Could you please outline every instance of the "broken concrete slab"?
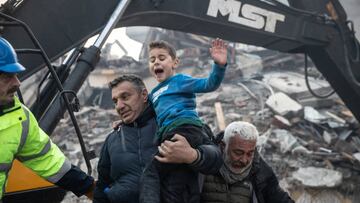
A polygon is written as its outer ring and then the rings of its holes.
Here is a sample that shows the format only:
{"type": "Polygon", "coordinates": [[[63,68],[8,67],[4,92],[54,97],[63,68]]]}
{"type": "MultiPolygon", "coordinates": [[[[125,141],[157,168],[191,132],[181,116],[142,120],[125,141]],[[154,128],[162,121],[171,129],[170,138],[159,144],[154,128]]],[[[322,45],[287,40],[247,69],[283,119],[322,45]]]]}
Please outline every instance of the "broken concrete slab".
{"type": "Polygon", "coordinates": [[[339,172],[335,170],[330,170],[325,168],[307,167],[305,168],[300,168],[296,171],[293,174],[293,178],[294,178],[299,181],[305,186],[318,188],[319,187],[335,187],[341,184],[343,178],[342,173],[339,172]]]}
{"type": "Polygon", "coordinates": [[[300,145],[297,140],[292,134],[290,131],[280,129],[276,129],[274,130],[273,130],[271,135],[269,138],[269,140],[279,146],[280,146],[280,150],[282,153],[291,152],[295,147],[300,146],[300,145]]]}
{"type": "Polygon", "coordinates": [[[279,115],[275,115],[273,118],[272,123],[273,125],[277,126],[277,127],[282,129],[286,129],[290,128],[292,124],[291,123],[289,120],[284,117],[279,115]]]}
{"type": "Polygon", "coordinates": [[[269,108],[278,114],[282,116],[289,117],[291,117],[295,115],[299,115],[302,109],[302,106],[294,100],[285,94],[281,92],[279,92],[272,95],[267,99],[266,104],[269,108]]]}
{"type": "Polygon", "coordinates": [[[310,106],[314,108],[329,108],[333,106],[335,102],[334,101],[332,98],[320,99],[312,97],[308,98],[300,98],[296,100],[303,106],[310,106]]]}
{"type": "Polygon", "coordinates": [[[324,131],[323,134],[323,138],[326,143],[330,145],[330,144],[334,144],[335,142],[335,141],[338,137],[335,133],[331,133],[331,132],[324,131]]]}
{"type": "Polygon", "coordinates": [[[244,78],[250,78],[257,74],[261,72],[263,67],[262,64],[262,60],[259,56],[251,54],[243,53],[236,55],[235,59],[236,65],[235,63],[235,68],[228,69],[226,73],[226,78],[233,78],[234,76],[238,77],[240,75],[244,78]]]}
{"type": "MultiPolygon", "coordinates": [[[[311,93],[309,92],[304,79],[304,75],[295,72],[285,71],[280,72],[272,72],[264,74],[264,79],[262,80],[271,86],[276,90],[283,92],[289,95],[290,97],[298,99],[299,98],[303,98],[312,97],[311,93]]],[[[333,89],[331,87],[326,80],[317,80],[311,77],[309,77],[310,86],[315,92],[321,95],[327,93],[333,89]]]]}
{"type": "Polygon", "coordinates": [[[341,194],[338,192],[334,190],[328,190],[330,189],[323,190],[305,189],[301,194],[296,201],[296,203],[341,203],[346,201],[342,201],[343,198],[341,194]]]}
{"type": "Polygon", "coordinates": [[[336,151],[341,152],[345,152],[351,154],[357,152],[357,150],[355,146],[353,144],[343,140],[339,139],[338,139],[335,144],[333,148],[336,151]]]}
{"type": "Polygon", "coordinates": [[[358,153],[354,153],[353,156],[359,163],[360,161],[360,152],[356,152],[358,153]]]}
{"type": "Polygon", "coordinates": [[[326,121],[328,117],[322,114],[318,111],[312,107],[310,106],[305,106],[304,109],[304,119],[310,122],[320,124],[326,122],[326,121]]]}

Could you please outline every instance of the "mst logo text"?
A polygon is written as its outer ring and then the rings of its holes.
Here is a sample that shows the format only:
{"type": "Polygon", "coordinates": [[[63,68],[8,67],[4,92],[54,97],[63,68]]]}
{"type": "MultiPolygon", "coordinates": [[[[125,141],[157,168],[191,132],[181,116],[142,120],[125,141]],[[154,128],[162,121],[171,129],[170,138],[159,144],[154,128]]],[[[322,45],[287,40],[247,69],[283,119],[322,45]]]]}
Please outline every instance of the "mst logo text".
{"type": "Polygon", "coordinates": [[[242,2],[235,0],[210,0],[209,6],[208,8],[207,15],[214,17],[217,17],[218,13],[219,13],[223,16],[229,15],[228,21],[236,23],[246,26],[257,29],[262,29],[265,31],[275,33],[276,25],[279,21],[284,22],[285,19],[285,15],[254,6],[249,4],[243,4],[242,2]]]}

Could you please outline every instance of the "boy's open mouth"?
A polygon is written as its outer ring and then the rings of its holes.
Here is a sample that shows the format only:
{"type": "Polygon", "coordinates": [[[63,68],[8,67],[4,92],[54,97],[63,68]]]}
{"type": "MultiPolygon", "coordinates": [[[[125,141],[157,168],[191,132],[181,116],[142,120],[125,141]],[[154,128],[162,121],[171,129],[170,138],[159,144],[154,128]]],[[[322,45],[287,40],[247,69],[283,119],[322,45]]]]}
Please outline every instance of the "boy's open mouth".
{"type": "Polygon", "coordinates": [[[164,70],[162,69],[155,69],[154,72],[155,74],[159,74],[164,72],[164,70]]]}

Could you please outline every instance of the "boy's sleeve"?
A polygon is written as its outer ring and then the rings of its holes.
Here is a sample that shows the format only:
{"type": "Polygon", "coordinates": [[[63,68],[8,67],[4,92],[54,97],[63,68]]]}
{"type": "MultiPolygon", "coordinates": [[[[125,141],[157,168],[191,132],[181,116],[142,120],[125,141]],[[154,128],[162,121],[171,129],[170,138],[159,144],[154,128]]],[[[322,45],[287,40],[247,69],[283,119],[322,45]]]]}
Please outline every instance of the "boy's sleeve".
{"type": "Polygon", "coordinates": [[[220,85],[224,77],[227,64],[225,67],[221,67],[215,63],[214,63],[212,67],[212,70],[207,78],[196,78],[185,76],[184,76],[183,80],[180,85],[181,85],[183,90],[187,92],[194,93],[204,93],[213,91],[217,89],[220,85]]]}

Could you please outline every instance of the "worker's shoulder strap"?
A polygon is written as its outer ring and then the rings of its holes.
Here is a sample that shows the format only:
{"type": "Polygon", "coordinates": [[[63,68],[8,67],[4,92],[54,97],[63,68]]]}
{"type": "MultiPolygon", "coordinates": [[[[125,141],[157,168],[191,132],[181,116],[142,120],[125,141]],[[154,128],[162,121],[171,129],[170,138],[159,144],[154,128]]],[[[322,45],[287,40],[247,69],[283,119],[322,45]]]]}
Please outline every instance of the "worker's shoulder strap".
{"type": "Polygon", "coordinates": [[[20,141],[20,144],[19,144],[17,152],[21,151],[25,143],[29,132],[30,117],[29,113],[30,114],[29,110],[25,107],[22,107],[23,110],[26,116],[26,118],[22,123],[22,129],[20,141]]]}

